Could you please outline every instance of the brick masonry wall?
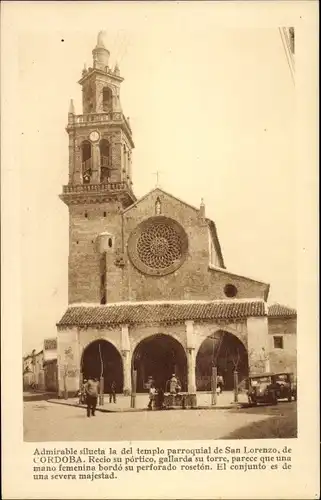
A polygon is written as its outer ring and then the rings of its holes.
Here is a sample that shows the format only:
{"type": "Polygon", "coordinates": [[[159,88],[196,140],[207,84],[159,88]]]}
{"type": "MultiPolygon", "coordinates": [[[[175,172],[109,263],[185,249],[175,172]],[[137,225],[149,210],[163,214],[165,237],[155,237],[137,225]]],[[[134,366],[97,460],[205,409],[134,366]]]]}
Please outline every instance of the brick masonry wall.
{"type": "Polygon", "coordinates": [[[231,276],[224,272],[209,269],[209,251],[208,228],[200,218],[197,211],[163,192],[156,190],[131,209],[124,214],[124,232],[127,240],[130,234],[140,222],[155,215],[155,203],[158,196],[161,200],[162,206],[162,214],[179,222],[186,232],[188,237],[188,254],[186,260],[180,268],[171,274],[161,277],[150,276],[143,274],[134,267],[126,254],[125,285],[125,294],[128,300],[195,299],[225,299],[224,288],[226,284],[231,283],[237,287],[238,293],[237,298],[263,298],[266,286],[262,284],[239,277],[231,276]]]}
{"type": "Polygon", "coordinates": [[[100,303],[100,263],[101,255],[97,249],[97,236],[102,232],[110,232],[114,237],[114,247],[111,253],[107,257],[107,302],[113,302],[121,300],[122,296],[122,269],[114,264],[115,259],[118,254],[122,252],[121,223],[120,204],[116,201],[98,205],[79,205],[70,207],[70,237],[69,260],[69,303],[82,302],[100,303]],[[106,217],[103,216],[106,211],[106,217]]]}
{"type": "Polygon", "coordinates": [[[101,255],[97,249],[97,236],[102,232],[108,232],[114,236],[114,246],[107,254],[107,302],[115,302],[123,300],[134,300],[138,301],[171,299],[178,300],[186,299],[203,300],[226,299],[224,288],[226,284],[234,284],[238,290],[237,298],[263,298],[266,285],[221,271],[209,268],[209,233],[207,224],[200,218],[199,212],[157,189],[151,193],[143,200],[122,215],[122,205],[115,200],[108,203],[81,205],[71,205],[70,210],[69,290],[69,303],[82,302],[100,303],[100,265],[101,255]],[[143,274],[131,263],[127,249],[127,242],[133,230],[144,220],[155,215],[155,203],[158,196],[162,201],[162,215],[176,220],[184,229],[188,238],[188,249],[187,256],[181,267],[171,274],[162,277],[143,274]],[[120,267],[115,263],[119,255],[124,257],[124,268],[120,267]]]}
{"type": "Polygon", "coordinates": [[[296,339],[297,327],[297,322],[296,318],[281,318],[269,318],[268,322],[269,340],[270,364],[270,369],[277,372],[284,371],[290,371],[296,373],[297,367],[297,343],[296,339]],[[274,348],[273,335],[282,336],[283,338],[283,349],[274,348]]]}

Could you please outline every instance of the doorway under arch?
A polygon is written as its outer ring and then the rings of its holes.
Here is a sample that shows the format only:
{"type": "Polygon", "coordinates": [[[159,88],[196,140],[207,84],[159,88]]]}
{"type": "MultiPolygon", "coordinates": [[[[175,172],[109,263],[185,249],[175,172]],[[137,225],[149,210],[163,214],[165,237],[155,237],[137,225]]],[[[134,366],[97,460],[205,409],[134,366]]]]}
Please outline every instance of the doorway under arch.
{"type": "Polygon", "coordinates": [[[185,351],[182,345],[170,335],[162,334],[155,334],[141,341],[136,347],[133,354],[132,363],[132,369],[137,371],[137,392],[147,392],[146,384],[149,377],[153,378],[157,387],[166,390],[166,385],[171,376],[175,373],[181,383],[183,392],[187,390],[187,360],[185,351]]]}
{"type": "Polygon", "coordinates": [[[108,341],[103,339],[99,339],[92,342],[85,348],[82,357],[81,368],[83,379],[88,379],[88,377],[95,377],[99,379],[102,375],[104,378],[104,392],[108,392],[111,384],[114,380],[116,383],[116,393],[123,393],[123,368],[122,359],[120,354],[113,344],[108,341]]]}
{"type": "Polygon", "coordinates": [[[234,386],[234,371],[237,370],[239,384],[248,377],[249,370],[248,363],[248,353],[243,343],[234,335],[228,332],[223,331],[219,331],[205,339],[202,343],[198,351],[196,358],[196,386],[198,391],[211,391],[211,385],[212,368],[216,365],[218,374],[223,376],[224,382],[224,390],[233,390],[234,386]]]}

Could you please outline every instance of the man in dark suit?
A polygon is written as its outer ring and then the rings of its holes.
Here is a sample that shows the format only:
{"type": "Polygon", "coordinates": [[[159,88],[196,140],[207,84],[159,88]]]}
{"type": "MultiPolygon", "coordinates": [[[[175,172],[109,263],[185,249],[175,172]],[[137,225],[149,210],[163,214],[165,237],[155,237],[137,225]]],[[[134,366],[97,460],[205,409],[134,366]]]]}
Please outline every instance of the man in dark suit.
{"type": "Polygon", "coordinates": [[[99,383],[97,379],[98,378],[90,377],[85,385],[85,389],[87,406],[87,417],[94,416],[95,416],[95,414],[99,392],[99,383]]]}

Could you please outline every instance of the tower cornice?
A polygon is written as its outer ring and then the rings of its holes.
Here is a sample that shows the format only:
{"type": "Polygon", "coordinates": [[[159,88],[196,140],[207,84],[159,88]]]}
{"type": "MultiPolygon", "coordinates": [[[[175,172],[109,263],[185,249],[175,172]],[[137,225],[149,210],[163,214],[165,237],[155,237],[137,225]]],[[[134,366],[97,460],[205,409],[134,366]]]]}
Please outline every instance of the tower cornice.
{"type": "Polygon", "coordinates": [[[99,127],[102,131],[104,125],[110,129],[115,129],[120,127],[126,134],[129,140],[131,147],[134,149],[135,145],[132,139],[132,131],[128,121],[125,116],[122,112],[111,112],[107,113],[92,113],[79,115],[69,114],[68,117],[68,124],[65,130],[69,133],[70,130],[87,129],[91,129],[94,127],[99,127]]]}
{"type": "Polygon", "coordinates": [[[120,83],[124,81],[124,78],[112,72],[110,68],[107,68],[106,71],[96,68],[89,68],[88,70],[82,77],[78,82],[81,86],[87,80],[94,74],[96,74],[105,77],[103,78],[109,77],[114,80],[115,80],[120,83]]]}
{"type": "Polygon", "coordinates": [[[136,198],[132,190],[130,183],[124,182],[115,182],[117,183],[99,184],[81,184],[75,185],[71,184],[63,186],[63,193],[58,197],[67,205],[96,204],[106,203],[112,200],[120,201],[125,208],[136,202],[136,198]]]}

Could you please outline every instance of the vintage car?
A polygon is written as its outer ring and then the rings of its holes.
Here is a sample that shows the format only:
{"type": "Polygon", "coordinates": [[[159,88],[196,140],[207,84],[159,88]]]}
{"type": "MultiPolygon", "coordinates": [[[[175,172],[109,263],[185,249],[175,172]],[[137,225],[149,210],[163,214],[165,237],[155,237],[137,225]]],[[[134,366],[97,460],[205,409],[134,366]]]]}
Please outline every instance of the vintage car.
{"type": "Polygon", "coordinates": [[[269,373],[265,373],[260,375],[250,376],[249,379],[248,398],[249,404],[253,405],[257,405],[259,403],[277,404],[278,401],[274,383],[273,382],[272,377],[274,374],[269,373]]]}
{"type": "Polygon", "coordinates": [[[297,399],[297,393],[296,382],[292,373],[281,372],[283,373],[265,373],[249,377],[249,382],[248,397],[249,403],[255,405],[259,403],[276,404],[279,399],[286,399],[290,401],[297,399]]]}
{"type": "Polygon", "coordinates": [[[275,388],[276,394],[277,399],[287,399],[288,401],[292,401],[292,399],[297,400],[297,384],[293,373],[283,372],[281,373],[277,373],[272,376],[272,381],[275,388]]]}

